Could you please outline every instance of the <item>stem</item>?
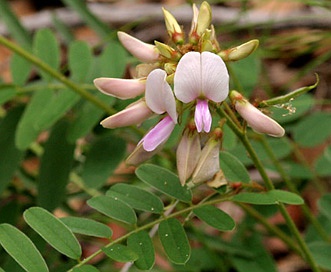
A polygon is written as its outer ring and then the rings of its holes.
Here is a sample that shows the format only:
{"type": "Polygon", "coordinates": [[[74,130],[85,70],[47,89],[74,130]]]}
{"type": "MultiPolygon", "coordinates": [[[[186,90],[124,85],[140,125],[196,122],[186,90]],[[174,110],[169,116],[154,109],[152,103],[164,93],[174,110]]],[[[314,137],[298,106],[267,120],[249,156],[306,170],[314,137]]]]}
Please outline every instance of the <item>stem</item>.
{"type": "Polygon", "coordinates": [[[97,98],[86,90],[81,87],[77,84],[73,82],[63,75],[38,58],[31,54],[27,51],[0,35],[0,43],[12,51],[16,53],[25,59],[32,63],[39,68],[71,89],[87,100],[94,104],[99,108],[103,110],[110,115],[115,113],[115,111],[102,101],[97,98]]]}
{"type": "MultiPolygon", "coordinates": [[[[268,142],[266,141],[265,137],[261,137],[261,142],[268,155],[271,159],[277,170],[281,176],[289,190],[299,195],[300,194],[296,187],[292,182],[291,179],[285,171],[279,161],[276,157],[268,142]]],[[[323,239],[328,242],[330,241],[329,235],[327,233],[314,216],[309,208],[305,202],[301,207],[304,214],[308,220],[309,220],[321,237],[323,239]]]]}
{"type": "MultiPolygon", "coordinates": [[[[208,201],[194,205],[190,206],[186,208],[166,216],[165,217],[166,213],[158,219],[143,226],[137,228],[129,232],[107,244],[104,248],[107,248],[115,244],[123,241],[133,234],[141,231],[144,230],[152,228],[155,226],[168,219],[177,217],[183,214],[188,213],[192,211],[197,208],[208,205],[212,205],[226,201],[230,200],[231,195],[229,194],[227,195],[223,195],[219,198],[208,201]]],[[[102,253],[102,252],[101,248],[95,252],[70,269],[68,272],[72,272],[74,268],[80,267],[85,264],[92,260],[93,258],[102,253]]],[[[171,212],[172,210],[170,206],[171,212]]]]}
{"type": "MultiPolygon", "coordinates": [[[[164,212],[163,217],[170,215],[175,208],[179,201],[177,200],[164,212]]],[[[151,229],[149,233],[149,235],[152,239],[156,234],[159,226],[159,224],[155,224],[151,229]]],[[[128,272],[130,268],[133,264],[133,262],[127,262],[122,268],[120,271],[121,272],[128,272]]]]}
{"type": "MultiPolygon", "coordinates": [[[[256,168],[259,172],[264,182],[267,189],[269,190],[273,190],[274,186],[271,180],[267,174],[261,162],[246,135],[238,128],[232,120],[229,120],[229,117],[224,111],[221,107],[218,107],[218,113],[223,117],[227,118],[230,127],[242,142],[250,156],[250,157],[254,164],[256,168]]],[[[321,272],[317,265],[311,253],[291,217],[287,211],[284,204],[280,203],[279,205],[279,209],[286,222],[288,227],[297,240],[298,243],[307,262],[311,267],[314,272],[321,272]]]]}
{"type": "Polygon", "coordinates": [[[289,248],[299,254],[303,254],[302,253],[299,247],[293,242],[293,239],[286,234],[277,227],[269,223],[268,220],[253,208],[251,206],[243,204],[244,203],[235,203],[239,206],[248,214],[253,217],[257,220],[271,233],[272,233],[282,240],[289,248]]]}

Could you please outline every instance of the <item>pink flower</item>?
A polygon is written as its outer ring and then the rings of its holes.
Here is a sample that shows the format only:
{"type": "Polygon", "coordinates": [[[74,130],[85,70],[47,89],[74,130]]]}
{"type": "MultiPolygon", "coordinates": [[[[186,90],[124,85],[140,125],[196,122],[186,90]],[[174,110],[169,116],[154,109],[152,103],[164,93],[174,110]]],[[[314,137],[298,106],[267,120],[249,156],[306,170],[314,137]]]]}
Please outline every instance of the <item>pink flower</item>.
{"type": "Polygon", "coordinates": [[[282,137],[285,133],[284,128],[279,125],[276,121],[264,114],[250,103],[239,93],[233,90],[230,95],[231,100],[232,100],[237,111],[247,123],[253,130],[259,133],[264,133],[274,137],[282,137]]]}
{"type": "Polygon", "coordinates": [[[145,101],[142,98],[126,107],[125,109],[101,121],[101,125],[106,128],[113,128],[129,126],[133,125],[137,125],[141,123],[145,120],[152,116],[154,114],[147,105],[145,101]]]}
{"type": "Polygon", "coordinates": [[[177,98],[184,103],[188,103],[196,100],[195,121],[198,132],[204,131],[209,133],[211,126],[212,120],[208,105],[208,101],[212,101],[218,103],[224,101],[228,95],[229,91],[229,77],[226,66],[222,59],[218,56],[209,52],[189,52],[182,57],[178,64],[174,78],[174,91],[177,98]]]}
{"type": "Polygon", "coordinates": [[[121,32],[118,32],[118,37],[120,41],[127,50],[134,56],[143,62],[154,62],[158,60],[159,56],[159,55],[158,51],[154,45],[145,43],[135,38],[124,32],[119,31],[121,32]]]}
{"type": "Polygon", "coordinates": [[[174,95],[170,86],[166,80],[167,73],[160,69],[156,69],[151,72],[147,77],[145,97],[147,106],[155,113],[160,114],[167,113],[167,115],[153,128],[147,133],[141,141],[143,143],[143,147],[146,151],[150,152],[154,150],[168,139],[175,126],[177,123],[177,119],[176,104],[174,95]]]}
{"type": "Polygon", "coordinates": [[[121,99],[125,99],[134,98],[144,93],[145,89],[145,84],[144,80],[136,79],[130,79],[108,78],[102,77],[94,80],[94,83],[98,90],[105,94],[116,97],[121,99]]]}

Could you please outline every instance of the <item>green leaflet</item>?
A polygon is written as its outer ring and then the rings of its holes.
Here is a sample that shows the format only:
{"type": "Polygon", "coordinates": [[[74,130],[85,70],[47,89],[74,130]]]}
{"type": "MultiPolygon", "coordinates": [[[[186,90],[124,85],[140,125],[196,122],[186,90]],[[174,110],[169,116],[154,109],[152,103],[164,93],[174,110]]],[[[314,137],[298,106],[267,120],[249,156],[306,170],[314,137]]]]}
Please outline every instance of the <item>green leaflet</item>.
{"type": "Polygon", "coordinates": [[[298,195],[297,194],[286,191],[280,190],[271,190],[267,192],[256,193],[252,192],[244,192],[239,194],[232,197],[233,202],[234,201],[253,204],[260,205],[267,205],[278,204],[279,202],[287,204],[298,205],[304,204],[304,200],[298,195]]]}
{"type": "Polygon", "coordinates": [[[76,238],[66,225],[57,218],[47,211],[39,207],[32,207],[25,211],[23,215],[25,220],[31,228],[35,230],[40,236],[54,248],[61,253],[72,259],[78,259],[81,255],[82,251],[79,243],[76,238]]]}
{"type": "Polygon", "coordinates": [[[86,155],[86,160],[84,164],[81,176],[84,182],[88,187],[93,188],[98,188],[104,184],[114,171],[122,160],[124,156],[126,149],[126,142],[122,139],[118,137],[112,135],[106,134],[95,139],[91,145],[90,149],[86,155]]]}
{"type": "MultiPolygon", "coordinates": [[[[33,44],[33,51],[35,55],[52,68],[56,70],[59,68],[60,62],[60,54],[59,45],[55,36],[50,29],[41,29],[36,32],[34,37],[33,44]]],[[[52,80],[52,76],[45,72],[40,70],[41,75],[44,80],[49,82],[52,80]]]]}
{"type": "Polygon", "coordinates": [[[102,196],[97,196],[92,198],[87,201],[87,204],[91,207],[104,214],[112,218],[128,224],[136,224],[137,220],[137,219],[136,215],[133,209],[125,203],[115,197],[111,197],[100,195],[102,196]]]}
{"type": "Polygon", "coordinates": [[[153,243],[150,237],[147,232],[143,231],[140,231],[129,236],[127,241],[128,247],[132,249],[138,255],[138,259],[135,262],[135,264],[139,269],[144,270],[149,270],[153,267],[155,260],[155,255],[153,243]]]}
{"type": "Polygon", "coordinates": [[[228,214],[217,208],[211,205],[206,205],[208,206],[203,206],[193,210],[194,214],[201,220],[205,222],[209,225],[221,231],[229,231],[233,230],[235,226],[235,222],[234,221],[228,214]]]}
{"type": "Polygon", "coordinates": [[[42,112],[45,108],[51,99],[53,94],[53,91],[49,89],[43,89],[45,90],[35,91],[29,103],[26,107],[24,112],[18,124],[15,136],[15,141],[16,145],[19,149],[24,150],[29,147],[31,143],[35,140],[41,131],[35,128],[35,124],[36,120],[38,120],[40,116],[40,112],[42,112]]]}
{"type": "Polygon", "coordinates": [[[101,249],[107,256],[116,261],[121,262],[130,262],[134,261],[138,259],[138,255],[128,247],[121,244],[116,244],[109,247],[101,249]]]}
{"type": "Polygon", "coordinates": [[[324,112],[316,112],[301,120],[293,129],[293,133],[294,139],[300,146],[307,147],[312,147],[322,143],[330,137],[331,133],[331,114],[324,112]]]}
{"type": "Polygon", "coordinates": [[[225,151],[221,151],[220,154],[220,165],[223,172],[227,181],[234,182],[238,182],[249,183],[250,181],[250,177],[247,170],[243,164],[242,164],[238,158],[225,151]]]}
{"type": "Polygon", "coordinates": [[[39,272],[49,272],[46,263],[40,253],[30,239],[26,235],[16,228],[8,224],[0,224],[0,243],[2,246],[12,258],[14,258],[17,263],[27,271],[32,272],[38,271],[39,272]]]}
{"type": "Polygon", "coordinates": [[[72,232],[76,233],[90,236],[106,238],[110,238],[112,235],[112,230],[106,225],[91,219],[86,218],[72,217],[65,217],[60,219],[72,232]]]}
{"type": "Polygon", "coordinates": [[[129,205],[133,208],[138,210],[147,211],[154,213],[161,213],[164,207],[161,199],[154,194],[135,186],[127,184],[122,183],[118,183],[113,186],[107,191],[107,195],[110,196],[116,197],[129,205]]]}
{"type": "Polygon", "coordinates": [[[73,154],[75,145],[67,142],[65,135],[68,125],[68,123],[64,121],[54,127],[48,140],[45,145],[44,152],[41,159],[40,172],[38,179],[38,192],[37,201],[39,205],[48,210],[52,210],[59,206],[65,197],[66,190],[66,186],[69,180],[69,176],[73,160],[73,154]]]}
{"type": "Polygon", "coordinates": [[[178,176],[177,176],[168,170],[164,168],[155,165],[149,164],[144,164],[137,168],[136,173],[139,179],[162,192],[181,201],[186,202],[190,202],[192,197],[191,191],[185,186],[181,186],[178,176]]]}
{"type": "Polygon", "coordinates": [[[184,229],[180,222],[176,218],[172,218],[161,222],[159,226],[158,234],[166,254],[170,261],[176,264],[185,264],[190,257],[191,252],[191,248],[187,237],[184,229]]]}
{"type": "Polygon", "coordinates": [[[73,272],[99,272],[99,270],[91,265],[84,265],[80,267],[78,267],[73,269],[73,272]]]}
{"type": "Polygon", "coordinates": [[[4,119],[1,120],[0,125],[0,149],[2,154],[3,154],[0,158],[0,195],[3,191],[12,180],[14,174],[21,161],[23,155],[22,151],[17,149],[15,145],[15,137],[16,127],[19,120],[21,116],[23,111],[23,107],[16,107],[7,113],[4,119]]]}
{"type": "Polygon", "coordinates": [[[68,58],[68,63],[70,70],[70,75],[72,79],[73,80],[77,82],[87,82],[89,83],[88,77],[87,77],[92,65],[93,59],[92,53],[90,47],[85,42],[81,41],[75,41],[71,43],[70,43],[69,47],[68,58]]]}

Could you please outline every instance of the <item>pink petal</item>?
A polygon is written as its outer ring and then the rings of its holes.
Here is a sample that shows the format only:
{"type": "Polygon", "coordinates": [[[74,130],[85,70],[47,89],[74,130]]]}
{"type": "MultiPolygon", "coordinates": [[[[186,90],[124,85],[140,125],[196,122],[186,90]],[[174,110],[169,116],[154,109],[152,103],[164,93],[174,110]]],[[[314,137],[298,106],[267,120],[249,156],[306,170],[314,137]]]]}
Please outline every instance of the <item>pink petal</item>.
{"type": "Polygon", "coordinates": [[[204,100],[197,100],[197,106],[196,104],[195,114],[194,118],[198,133],[199,132],[204,131],[208,133],[209,132],[211,127],[212,119],[208,106],[208,101],[204,100]]]}
{"type": "Polygon", "coordinates": [[[140,100],[138,101],[133,103],[123,110],[101,121],[101,125],[106,128],[112,128],[129,126],[133,125],[137,125],[141,123],[153,115],[153,112],[148,108],[144,100],[140,100]]]}
{"type": "Polygon", "coordinates": [[[170,116],[166,116],[166,117],[162,119],[159,123],[146,134],[142,140],[144,149],[149,152],[155,150],[158,146],[166,141],[169,137],[175,126],[175,124],[170,116]]]}
{"type": "Polygon", "coordinates": [[[188,52],[181,58],[177,66],[174,78],[174,91],[177,98],[184,103],[188,103],[194,100],[202,94],[201,85],[201,71],[200,52],[188,52]]]}
{"type": "Polygon", "coordinates": [[[201,69],[202,73],[201,78],[201,87],[202,91],[206,98],[215,102],[220,102],[224,101],[227,97],[229,93],[229,77],[227,69],[225,64],[223,60],[218,55],[208,52],[201,52],[201,69]]]}
{"type": "Polygon", "coordinates": [[[246,101],[236,101],[235,106],[236,109],[241,116],[246,120],[248,125],[255,131],[259,133],[264,133],[274,137],[281,137],[285,134],[285,130],[274,120],[264,114],[250,103],[246,101]]]}
{"type": "Polygon", "coordinates": [[[124,32],[118,32],[118,37],[120,41],[127,50],[134,56],[140,60],[144,62],[154,62],[158,60],[159,56],[159,54],[157,50],[154,45],[148,44],[141,41],[124,32]]]}
{"type": "Polygon", "coordinates": [[[160,69],[153,70],[148,76],[146,83],[146,90],[145,94],[146,102],[149,108],[153,111],[158,114],[162,114],[165,112],[167,112],[174,122],[177,123],[177,119],[176,104],[174,95],[170,86],[166,81],[166,77],[167,75],[165,71],[160,69]]]}
{"type": "Polygon", "coordinates": [[[122,99],[127,99],[136,97],[144,93],[145,88],[145,84],[142,80],[136,79],[129,79],[109,78],[105,78],[101,77],[103,78],[98,78],[94,80],[94,83],[98,90],[105,94],[116,97],[122,99]]]}

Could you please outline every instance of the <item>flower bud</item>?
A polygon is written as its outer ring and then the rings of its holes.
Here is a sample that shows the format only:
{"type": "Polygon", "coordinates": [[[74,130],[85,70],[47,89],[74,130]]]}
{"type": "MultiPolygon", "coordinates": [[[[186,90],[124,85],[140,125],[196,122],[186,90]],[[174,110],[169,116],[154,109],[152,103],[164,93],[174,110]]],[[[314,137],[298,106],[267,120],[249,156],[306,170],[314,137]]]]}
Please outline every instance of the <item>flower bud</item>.
{"type": "Polygon", "coordinates": [[[274,137],[281,137],[285,134],[285,130],[274,120],[264,114],[250,103],[239,93],[235,91],[231,91],[230,98],[234,105],[237,111],[247,123],[253,130],[259,133],[264,133],[274,137]]]}
{"type": "Polygon", "coordinates": [[[200,37],[205,31],[205,30],[209,28],[211,23],[212,15],[211,9],[209,4],[207,3],[209,2],[204,1],[201,5],[199,11],[199,15],[198,15],[196,32],[200,37]]]}
{"type": "Polygon", "coordinates": [[[136,77],[139,78],[146,78],[149,74],[151,72],[155,69],[159,68],[159,65],[156,63],[141,63],[136,66],[136,77]]]}
{"type": "Polygon", "coordinates": [[[183,187],[187,180],[192,174],[198,162],[201,153],[200,140],[199,135],[195,130],[186,129],[181,139],[177,148],[176,156],[177,160],[177,168],[180,181],[183,187]]]}
{"type": "Polygon", "coordinates": [[[127,50],[134,56],[143,62],[154,62],[158,60],[159,56],[159,54],[154,45],[148,44],[141,41],[124,32],[119,32],[117,33],[120,41],[127,50]]]}
{"type": "Polygon", "coordinates": [[[125,99],[134,98],[144,93],[145,89],[145,82],[144,80],[136,79],[128,79],[110,78],[106,78],[102,77],[100,78],[94,79],[94,84],[97,88],[100,91],[105,94],[116,97],[121,99],[125,99]]]}
{"type": "Polygon", "coordinates": [[[143,99],[141,99],[126,107],[125,109],[105,119],[100,123],[103,127],[108,128],[113,128],[129,126],[133,125],[137,125],[141,123],[145,120],[152,116],[154,113],[149,109],[147,105],[143,99]]]}
{"type": "Polygon", "coordinates": [[[155,40],[155,45],[158,50],[162,56],[163,56],[171,60],[178,61],[180,59],[181,55],[180,53],[171,47],[163,43],[156,41],[155,40]]]}
{"type": "Polygon", "coordinates": [[[198,41],[204,32],[210,27],[212,16],[210,5],[205,1],[201,4],[200,9],[200,11],[196,6],[194,3],[192,7],[193,9],[193,17],[191,25],[191,29],[189,34],[189,38],[191,43],[196,44],[198,43],[198,41]]]}
{"type": "Polygon", "coordinates": [[[143,142],[140,142],[126,160],[126,162],[128,165],[132,165],[136,166],[144,162],[149,159],[153,156],[161,149],[162,149],[162,145],[157,147],[156,149],[150,152],[146,151],[143,146],[143,142]]]}
{"type": "Polygon", "coordinates": [[[195,183],[199,183],[207,181],[210,181],[219,170],[220,172],[219,152],[220,146],[220,142],[219,140],[214,138],[215,137],[211,137],[203,148],[198,162],[196,167],[192,176],[192,182],[195,183]]]}
{"type": "Polygon", "coordinates": [[[168,11],[166,9],[162,8],[164,15],[165,22],[166,26],[166,28],[171,39],[177,44],[182,44],[184,41],[184,34],[182,30],[182,29],[173,15],[168,11]]]}
{"type": "Polygon", "coordinates": [[[222,51],[217,55],[221,56],[224,61],[236,61],[247,57],[252,53],[255,51],[259,44],[259,41],[255,39],[250,41],[249,41],[241,45],[227,50],[222,51]]]}

